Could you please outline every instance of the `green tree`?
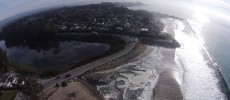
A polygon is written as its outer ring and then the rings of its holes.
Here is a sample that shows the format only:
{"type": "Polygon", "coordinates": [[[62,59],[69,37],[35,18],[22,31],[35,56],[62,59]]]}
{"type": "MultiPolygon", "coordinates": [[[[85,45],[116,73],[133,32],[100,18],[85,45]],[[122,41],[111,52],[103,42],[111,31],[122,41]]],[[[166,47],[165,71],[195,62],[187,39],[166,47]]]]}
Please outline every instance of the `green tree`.
{"type": "Polygon", "coordinates": [[[0,67],[1,65],[4,71],[8,71],[9,69],[8,70],[9,66],[9,63],[7,58],[6,51],[5,51],[0,48],[0,67]]]}
{"type": "Polygon", "coordinates": [[[38,95],[37,94],[41,92],[43,88],[41,84],[37,82],[39,81],[38,80],[34,78],[30,77],[27,77],[25,81],[25,84],[22,90],[22,93],[28,96],[33,100],[37,100],[38,99],[38,95]]]}

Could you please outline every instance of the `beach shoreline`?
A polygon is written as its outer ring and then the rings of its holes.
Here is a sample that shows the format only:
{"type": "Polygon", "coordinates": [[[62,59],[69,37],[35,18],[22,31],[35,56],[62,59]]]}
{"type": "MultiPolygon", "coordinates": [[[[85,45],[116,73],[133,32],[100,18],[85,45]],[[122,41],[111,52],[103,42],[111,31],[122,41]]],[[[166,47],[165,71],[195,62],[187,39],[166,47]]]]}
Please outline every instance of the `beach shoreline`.
{"type": "Polygon", "coordinates": [[[187,21],[187,20],[180,21],[176,20],[172,20],[172,21],[177,27],[174,28],[174,32],[176,33],[175,37],[178,42],[182,44],[182,47],[177,49],[176,55],[178,56],[180,65],[182,66],[184,72],[183,76],[183,80],[182,89],[185,99],[199,99],[204,98],[212,100],[220,99],[218,100],[224,100],[228,98],[225,91],[221,85],[223,81],[220,78],[220,73],[218,70],[217,66],[215,66],[215,63],[213,59],[209,53],[205,45],[206,44],[201,43],[201,40],[199,40],[195,33],[187,21]]]}

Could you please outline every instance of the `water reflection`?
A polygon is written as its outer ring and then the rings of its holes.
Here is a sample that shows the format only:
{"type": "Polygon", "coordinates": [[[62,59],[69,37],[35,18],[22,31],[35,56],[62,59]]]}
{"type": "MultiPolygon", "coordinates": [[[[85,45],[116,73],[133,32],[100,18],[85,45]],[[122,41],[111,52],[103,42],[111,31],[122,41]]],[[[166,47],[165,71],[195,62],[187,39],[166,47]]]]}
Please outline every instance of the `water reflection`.
{"type": "Polygon", "coordinates": [[[194,16],[193,14],[192,18],[188,19],[188,21],[191,26],[192,30],[196,32],[194,32],[195,34],[195,35],[202,44],[204,44],[204,33],[207,31],[208,27],[208,23],[210,23],[210,21],[209,17],[205,14],[205,10],[201,7],[196,6],[193,10],[194,10],[194,16]]]}
{"type": "Polygon", "coordinates": [[[4,40],[0,42],[0,47],[4,49],[7,53],[7,56],[10,61],[14,63],[31,66],[41,70],[54,69],[52,68],[59,69],[67,69],[71,67],[70,65],[75,63],[82,59],[102,54],[104,52],[109,49],[109,45],[108,44],[100,43],[91,43],[75,41],[62,41],[48,42],[47,44],[41,45],[23,45],[7,46],[7,44],[4,40]]]}
{"type": "Polygon", "coordinates": [[[34,67],[41,70],[47,70],[55,69],[59,70],[68,69],[74,64],[78,63],[81,60],[90,57],[94,57],[99,55],[105,52],[109,48],[108,44],[105,44],[106,39],[109,40],[108,36],[88,35],[76,35],[58,34],[57,30],[54,26],[46,27],[42,23],[34,24],[30,23],[26,24],[20,24],[20,22],[16,22],[3,28],[0,37],[3,41],[0,42],[2,48],[7,52],[7,56],[11,63],[17,63],[13,65],[21,64],[19,65],[25,66],[23,65],[34,67]],[[79,41],[87,41],[85,42],[77,42],[79,41]]]}
{"type": "Polygon", "coordinates": [[[191,31],[192,30],[188,31],[187,29],[186,33],[184,30],[186,29],[184,23],[179,21],[175,21],[175,24],[177,24],[177,27],[173,30],[176,34],[175,36],[176,40],[182,44],[182,48],[177,49],[177,53],[176,54],[180,59],[181,64],[183,65],[184,71],[184,79],[183,83],[182,88],[185,94],[185,99],[188,100],[198,99],[205,98],[209,100],[222,100],[226,99],[224,95],[221,91],[220,86],[218,83],[219,80],[216,77],[215,71],[211,68],[209,67],[208,63],[214,64],[213,63],[208,61],[208,60],[204,57],[208,55],[207,52],[201,52],[206,50],[205,49],[198,39],[192,34],[196,34],[191,31]]]}

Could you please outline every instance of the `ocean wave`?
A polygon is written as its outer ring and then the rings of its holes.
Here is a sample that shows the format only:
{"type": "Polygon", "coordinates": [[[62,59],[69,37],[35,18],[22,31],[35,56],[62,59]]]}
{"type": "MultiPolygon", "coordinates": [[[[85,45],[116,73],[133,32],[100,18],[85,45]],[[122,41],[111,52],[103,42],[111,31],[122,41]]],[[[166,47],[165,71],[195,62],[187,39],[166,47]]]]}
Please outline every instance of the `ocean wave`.
{"type": "Polygon", "coordinates": [[[174,29],[175,35],[176,40],[180,43],[183,43],[182,47],[178,49],[176,54],[181,61],[182,64],[184,69],[184,75],[183,86],[182,84],[184,95],[186,100],[205,100],[224,100],[226,99],[225,95],[221,92],[221,89],[219,84],[219,80],[216,75],[215,70],[208,65],[208,63],[210,63],[214,64],[215,63],[209,61],[204,57],[211,57],[205,49],[203,44],[198,40],[197,39],[194,35],[193,31],[186,31],[187,33],[184,32],[185,26],[183,22],[179,21],[175,21],[175,24],[177,24],[177,28],[174,29]]]}

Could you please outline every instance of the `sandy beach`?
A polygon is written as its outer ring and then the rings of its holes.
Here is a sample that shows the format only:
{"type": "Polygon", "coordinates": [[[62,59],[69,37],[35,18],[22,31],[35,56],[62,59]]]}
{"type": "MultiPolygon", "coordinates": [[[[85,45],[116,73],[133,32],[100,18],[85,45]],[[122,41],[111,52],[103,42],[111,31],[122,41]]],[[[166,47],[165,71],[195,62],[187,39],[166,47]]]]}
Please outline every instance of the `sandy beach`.
{"type": "Polygon", "coordinates": [[[180,86],[182,85],[176,80],[177,76],[174,74],[179,74],[175,71],[171,70],[167,70],[167,71],[162,72],[159,77],[158,81],[155,88],[153,90],[153,95],[152,100],[183,100],[183,97],[182,92],[180,86]]]}
{"type": "Polygon", "coordinates": [[[72,81],[67,83],[67,86],[63,87],[59,86],[61,87],[54,87],[48,90],[43,92],[44,93],[41,93],[40,99],[42,100],[46,99],[44,100],[103,100],[102,94],[101,96],[98,92],[97,92],[93,86],[91,86],[85,82],[81,81],[82,80],[74,79],[76,80],[72,80],[72,81]]]}

